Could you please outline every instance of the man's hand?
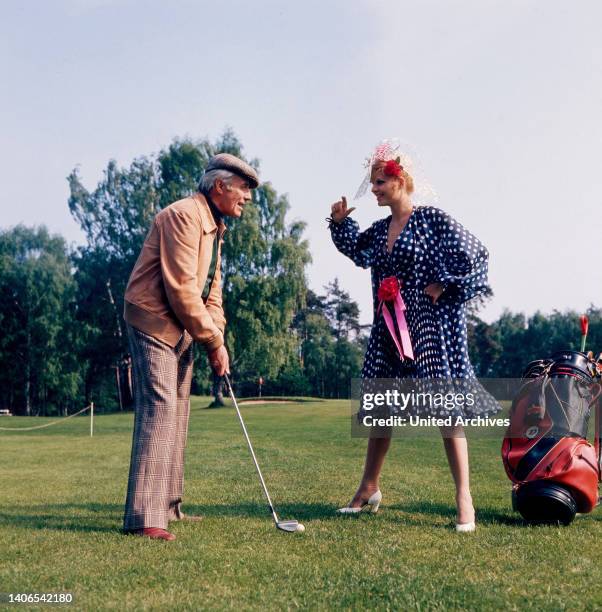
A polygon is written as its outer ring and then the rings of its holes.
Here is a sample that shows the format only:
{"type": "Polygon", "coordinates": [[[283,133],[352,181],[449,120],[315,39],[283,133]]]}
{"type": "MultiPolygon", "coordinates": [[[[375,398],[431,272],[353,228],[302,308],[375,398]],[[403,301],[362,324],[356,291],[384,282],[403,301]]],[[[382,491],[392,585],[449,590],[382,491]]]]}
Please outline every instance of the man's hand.
{"type": "Polygon", "coordinates": [[[432,299],[432,303],[435,304],[440,297],[444,290],[443,284],[437,282],[428,285],[424,290],[424,293],[432,299]]]}
{"type": "Polygon", "coordinates": [[[218,376],[222,376],[227,373],[229,374],[229,358],[228,353],[224,345],[223,345],[218,348],[208,353],[209,362],[211,367],[218,376]]]}
{"type": "Polygon", "coordinates": [[[339,223],[354,211],[355,207],[348,209],[347,204],[346,197],[342,195],[342,199],[333,204],[331,208],[331,218],[335,223],[339,223]]]}

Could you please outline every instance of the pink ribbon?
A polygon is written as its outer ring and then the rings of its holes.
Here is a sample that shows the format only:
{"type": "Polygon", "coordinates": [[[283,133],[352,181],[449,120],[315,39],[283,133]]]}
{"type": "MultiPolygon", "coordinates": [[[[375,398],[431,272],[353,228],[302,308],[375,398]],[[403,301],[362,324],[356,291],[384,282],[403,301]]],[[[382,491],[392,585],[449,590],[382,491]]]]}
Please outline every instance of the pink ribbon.
{"type": "Polygon", "coordinates": [[[400,292],[398,292],[393,303],[401,341],[401,346],[398,340],[393,319],[391,314],[385,302],[381,300],[378,308],[379,312],[382,309],[383,316],[390,334],[398,350],[401,360],[405,357],[413,360],[414,356],[407,324],[404,312],[406,308],[400,292]]]}

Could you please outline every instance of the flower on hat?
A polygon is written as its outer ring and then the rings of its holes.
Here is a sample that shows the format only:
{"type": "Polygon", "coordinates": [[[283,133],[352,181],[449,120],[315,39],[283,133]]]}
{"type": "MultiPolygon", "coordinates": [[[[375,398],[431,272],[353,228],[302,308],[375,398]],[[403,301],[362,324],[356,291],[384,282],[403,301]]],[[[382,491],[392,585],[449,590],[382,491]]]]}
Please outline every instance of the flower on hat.
{"type": "Polygon", "coordinates": [[[394,276],[384,278],[381,282],[377,292],[377,296],[380,301],[387,302],[393,302],[396,298],[400,291],[400,287],[398,279],[394,276]]]}
{"type": "Polygon", "coordinates": [[[392,159],[387,161],[386,162],[383,169],[383,173],[388,176],[394,176],[400,178],[403,168],[400,164],[400,159],[398,156],[396,159],[392,159]]]}

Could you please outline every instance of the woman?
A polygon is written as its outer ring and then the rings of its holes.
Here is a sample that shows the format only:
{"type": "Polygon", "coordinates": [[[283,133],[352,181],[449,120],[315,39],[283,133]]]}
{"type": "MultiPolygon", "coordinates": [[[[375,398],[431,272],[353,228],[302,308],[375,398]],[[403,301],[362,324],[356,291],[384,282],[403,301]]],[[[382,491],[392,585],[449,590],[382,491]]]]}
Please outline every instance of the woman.
{"type": "MultiPolygon", "coordinates": [[[[392,147],[379,145],[369,162],[370,181],[378,206],[391,208],[391,215],[374,223],[365,231],[360,233],[358,224],[349,217],[355,208],[348,208],[345,197],[332,205],[330,223],[332,239],[338,250],[363,268],[371,267],[375,316],[362,371],[362,380],[402,378],[443,379],[475,378],[468,356],[466,321],[464,302],[488,290],[487,279],[488,252],[480,242],[447,214],[434,207],[413,205],[411,197],[414,190],[413,178],[401,164],[392,147]],[[401,289],[399,295],[406,310],[388,308],[381,301],[383,287],[392,282],[401,289]]],[[[445,450],[456,488],[457,530],[462,532],[475,530],[475,514],[470,491],[467,443],[460,426],[442,431],[445,450]]],[[[391,437],[369,438],[363,477],[350,505],[338,511],[349,515],[364,510],[377,511],[382,497],[379,487],[379,478],[391,437]]],[[[498,405],[490,403],[461,410],[464,416],[484,415],[498,410],[498,405]]]]}

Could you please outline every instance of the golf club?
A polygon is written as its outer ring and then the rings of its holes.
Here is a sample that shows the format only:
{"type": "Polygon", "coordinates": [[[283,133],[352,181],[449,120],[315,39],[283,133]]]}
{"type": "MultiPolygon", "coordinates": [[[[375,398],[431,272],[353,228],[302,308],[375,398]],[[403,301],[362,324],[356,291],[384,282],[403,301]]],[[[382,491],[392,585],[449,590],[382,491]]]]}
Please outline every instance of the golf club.
{"type": "Polygon", "coordinates": [[[295,520],[281,521],[279,520],[274,508],[266,485],[257,460],[240,411],[228,376],[226,373],[224,377],[231,398],[233,402],[246,440],[262,486],[265,495],[268,502],[268,507],[277,528],[286,532],[304,532],[305,528],[302,524],[295,520]]]}

